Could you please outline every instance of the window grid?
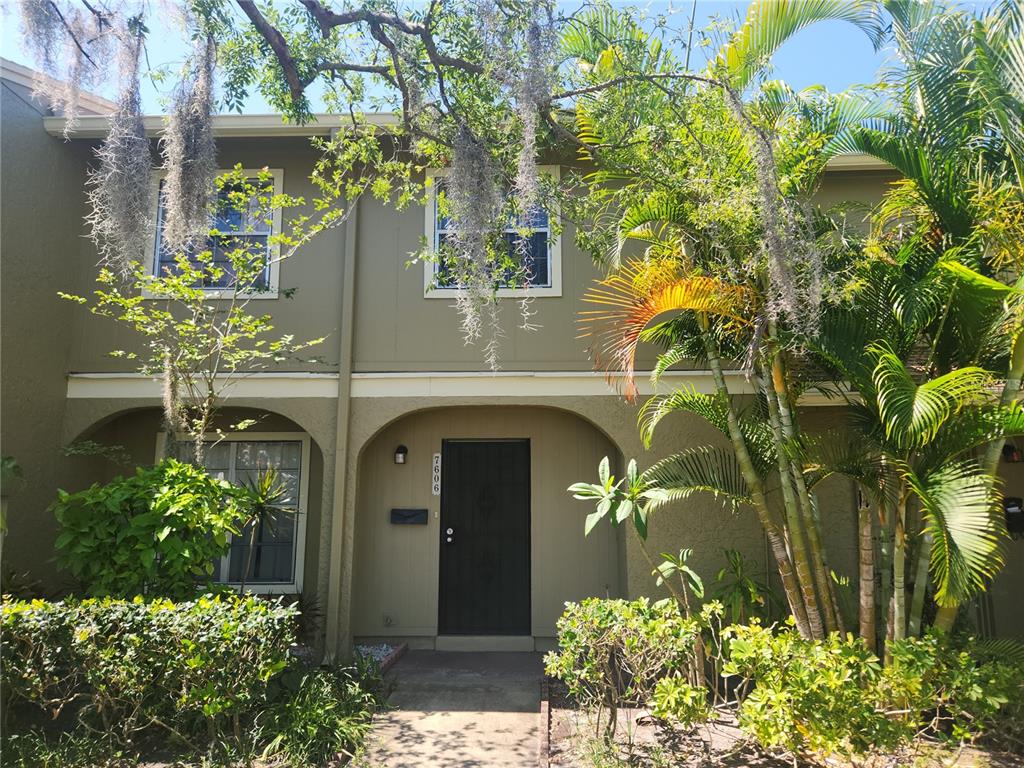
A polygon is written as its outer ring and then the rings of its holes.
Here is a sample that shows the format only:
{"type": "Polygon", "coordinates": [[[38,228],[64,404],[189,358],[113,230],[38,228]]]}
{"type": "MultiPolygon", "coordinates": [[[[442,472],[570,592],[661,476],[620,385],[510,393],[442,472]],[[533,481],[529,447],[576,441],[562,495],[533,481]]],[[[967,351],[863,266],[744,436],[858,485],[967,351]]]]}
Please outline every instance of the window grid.
{"type": "MultiPolygon", "coordinates": [[[[210,447],[204,459],[204,468],[212,476],[239,486],[258,476],[258,472],[272,465],[249,461],[249,466],[239,466],[240,447],[250,447],[257,451],[262,447],[278,447],[282,459],[276,466],[286,487],[286,495],[274,507],[285,512],[275,523],[266,518],[255,523],[258,527],[256,545],[250,568],[252,574],[259,573],[266,559],[270,560],[269,572],[274,573],[274,578],[250,576],[245,579],[246,585],[263,586],[297,585],[298,551],[300,532],[298,517],[302,513],[300,501],[303,467],[303,443],[299,440],[234,439],[218,442],[206,441],[210,447]],[[284,462],[286,447],[295,460],[284,462]],[[283,562],[288,571],[282,574],[282,557],[288,557],[283,562]],[[280,536],[282,532],[291,535],[280,536]]],[[[232,535],[229,550],[215,565],[215,580],[227,584],[239,584],[248,559],[250,529],[248,525],[238,536],[232,535]]],[[[192,449],[189,443],[179,443],[178,455],[184,452],[183,460],[190,460],[192,449]]]]}
{"type": "MultiPolygon", "coordinates": [[[[510,248],[516,248],[516,241],[523,239],[523,230],[529,230],[528,239],[531,245],[526,249],[527,273],[528,279],[526,285],[509,282],[502,282],[496,287],[509,289],[522,288],[551,288],[553,267],[552,262],[552,248],[549,213],[541,207],[517,221],[510,221],[503,233],[510,248]],[[543,250],[543,263],[539,265],[536,253],[543,250]],[[543,235],[543,246],[534,239],[539,235],[543,235]]],[[[434,282],[439,289],[457,289],[457,284],[445,280],[443,273],[443,265],[440,261],[441,246],[451,231],[449,227],[449,217],[442,216],[440,210],[439,195],[435,193],[433,197],[433,252],[440,256],[433,266],[434,282]]],[[[444,185],[439,183],[437,192],[444,185]]]]}
{"type": "MultiPolygon", "coordinates": [[[[274,232],[271,224],[254,216],[224,206],[228,199],[229,190],[222,190],[218,195],[218,209],[212,226],[219,234],[209,238],[203,249],[212,251],[212,265],[223,270],[221,278],[217,280],[204,279],[203,288],[213,290],[231,289],[235,278],[233,266],[226,253],[242,247],[245,242],[250,253],[262,252],[265,266],[251,286],[245,286],[245,290],[266,291],[270,286],[270,264],[271,256],[270,237],[274,232]]],[[[165,206],[164,181],[160,180],[158,189],[157,218],[154,251],[154,275],[177,274],[176,254],[163,247],[164,210],[165,206]]],[[[202,266],[198,260],[190,258],[190,263],[198,269],[202,266]]],[[[258,183],[258,178],[249,178],[247,183],[258,183]]]]}

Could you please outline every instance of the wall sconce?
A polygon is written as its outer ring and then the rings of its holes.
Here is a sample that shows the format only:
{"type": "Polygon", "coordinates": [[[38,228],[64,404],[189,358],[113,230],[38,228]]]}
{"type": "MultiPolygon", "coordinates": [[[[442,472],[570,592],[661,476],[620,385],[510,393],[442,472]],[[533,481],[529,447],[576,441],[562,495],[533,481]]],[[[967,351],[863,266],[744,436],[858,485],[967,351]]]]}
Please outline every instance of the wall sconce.
{"type": "Polygon", "coordinates": [[[394,463],[397,465],[405,465],[408,452],[407,446],[399,445],[396,449],[394,455],[394,463]]]}

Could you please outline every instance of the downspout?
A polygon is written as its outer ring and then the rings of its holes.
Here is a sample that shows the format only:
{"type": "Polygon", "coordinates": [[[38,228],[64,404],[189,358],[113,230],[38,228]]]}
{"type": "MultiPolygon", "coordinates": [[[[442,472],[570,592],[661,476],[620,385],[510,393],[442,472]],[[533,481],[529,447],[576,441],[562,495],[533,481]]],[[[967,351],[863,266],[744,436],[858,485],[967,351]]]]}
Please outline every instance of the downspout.
{"type": "Polygon", "coordinates": [[[355,313],[355,284],[358,210],[359,202],[357,198],[351,204],[345,225],[339,330],[339,359],[334,466],[334,487],[331,517],[330,559],[328,573],[328,591],[325,660],[332,663],[348,660],[352,656],[350,625],[351,595],[346,596],[343,589],[348,583],[344,559],[345,537],[350,523],[345,505],[347,487],[352,359],[355,313]]]}

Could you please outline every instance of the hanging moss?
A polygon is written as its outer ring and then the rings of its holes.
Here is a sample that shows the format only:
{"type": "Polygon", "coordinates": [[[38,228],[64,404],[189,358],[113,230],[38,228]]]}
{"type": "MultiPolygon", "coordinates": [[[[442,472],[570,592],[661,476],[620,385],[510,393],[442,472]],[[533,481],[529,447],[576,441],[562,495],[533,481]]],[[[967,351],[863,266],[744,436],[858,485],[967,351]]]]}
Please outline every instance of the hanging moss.
{"type": "Polygon", "coordinates": [[[211,37],[199,43],[186,75],[176,89],[163,143],[164,168],[166,172],[163,188],[164,203],[163,243],[173,251],[183,251],[206,240],[211,224],[211,200],[217,172],[216,147],[213,132],[213,83],[216,49],[211,37]]]}
{"type": "Polygon", "coordinates": [[[82,90],[100,85],[108,74],[112,36],[109,23],[104,22],[104,17],[74,5],[56,3],[49,0],[19,0],[22,43],[36,61],[40,76],[35,78],[33,88],[35,94],[46,101],[53,110],[64,115],[67,119],[65,134],[72,130],[80,113],[80,97],[82,90]]]}
{"type": "Polygon", "coordinates": [[[91,174],[88,182],[90,210],[86,218],[90,236],[96,245],[101,263],[122,274],[129,274],[134,262],[141,261],[152,230],[150,206],[150,184],[152,160],[149,141],[146,136],[142,117],[139,84],[139,61],[142,44],[141,36],[125,26],[119,30],[119,71],[121,88],[116,110],[111,117],[109,135],[96,152],[99,165],[91,174]]]}

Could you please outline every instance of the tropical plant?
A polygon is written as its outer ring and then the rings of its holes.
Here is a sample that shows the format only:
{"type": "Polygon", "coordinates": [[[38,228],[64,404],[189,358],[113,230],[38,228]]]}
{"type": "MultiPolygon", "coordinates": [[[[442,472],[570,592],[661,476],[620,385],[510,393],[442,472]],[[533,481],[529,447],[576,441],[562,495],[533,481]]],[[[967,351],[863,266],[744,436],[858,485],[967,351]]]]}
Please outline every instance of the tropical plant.
{"type": "Polygon", "coordinates": [[[238,534],[252,514],[252,502],[247,492],[208,475],[202,468],[168,458],[153,468],[139,468],[134,474],[72,494],[61,490],[52,508],[60,528],[55,543],[59,562],[89,595],[126,597],[147,594],[174,599],[187,599],[203,586],[213,589],[214,563],[228,551],[230,536],[238,534]]]}
{"type": "MultiPolygon", "coordinates": [[[[1023,14],[1019,3],[999,3],[979,15],[941,3],[884,3],[890,18],[896,55],[895,66],[885,75],[895,106],[890,113],[847,132],[842,138],[844,148],[875,155],[901,172],[903,178],[893,186],[873,218],[873,234],[866,247],[866,267],[857,277],[854,298],[822,326],[825,365],[870,393],[877,360],[858,351],[885,340],[920,387],[920,401],[929,400],[930,377],[940,389],[960,370],[983,368],[1001,390],[989,426],[955,427],[965,433],[944,448],[951,456],[980,452],[971,476],[995,478],[1003,438],[1012,427],[999,422],[1016,401],[1024,374],[1024,301],[1021,267],[1022,206],[1020,122],[1024,61],[1020,40],[1023,14]]],[[[915,595],[909,617],[911,632],[920,630],[929,556],[939,604],[938,624],[949,629],[959,604],[978,591],[999,566],[998,542],[1002,523],[994,493],[986,514],[963,487],[964,512],[974,523],[926,512],[930,528],[920,538],[915,595]],[[968,559],[949,553],[951,527],[963,537],[970,531],[974,551],[968,559]]],[[[902,526],[891,500],[876,500],[883,539],[882,557],[883,609],[889,600],[890,561],[904,559],[902,526]]],[[[861,516],[861,634],[873,635],[870,514],[865,503],[861,516]]],[[[879,469],[846,457],[840,461],[860,477],[865,494],[879,491],[879,469]]],[[[880,430],[878,404],[864,412],[857,432],[880,430]]],[[[925,407],[920,418],[943,421],[935,407],[925,407]]],[[[907,403],[890,391],[888,413],[907,403]]],[[[904,631],[902,616],[888,633],[904,631]]],[[[960,505],[947,495],[950,514],[960,505]]],[[[885,426],[886,437],[903,426],[885,426]]],[[[889,487],[899,487],[899,478],[889,477],[889,487]]],[[[908,394],[911,387],[905,376],[902,385],[908,394]]]]}
{"type": "MultiPolygon", "coordinates": [[[[682,390],[649,399],[641,412],[641,432],[648,443],[661,420],[677,410],[699,415],[726,435],[733,449],[694,447],[638,474],[630,495],[647,513],[664,503],[706,491],[729,507],[752,506],[766,531],[791,612],[805,637],[843,627],[834,580],[821,539],[815,485],[834,470],[857,477],[881,520],[883,605],[894,602],[889,635],[920,632],[930,571],[941,614],[977,592],[1000,567],[1001,528],[994,471],[1001,439],[1018,428],[1014,402],[1024,368],[1014,355],[1024,350],[1018,251],[1005,237],[1021,222],[1013,145],[1000,126],[1017,118],[1004,111],[993,123],[980,98],[1014,104],[1019,10],[1001,6],[975,24],[968,15],[937,5],[886,4],[902,61],[892,79],[901,98],[897,115],[865,94],[794,93],[783,85],[754,78],[759,57],[736,53],[763,44],[765,56],[810,14],[836,12],[821,4],[812,9],[758,3],[707,72],[666,100],[634,67],[637,60],[670,69],[674,61],[650,37],[620,17],[617,36],[649,49],[648,56],[604,57],[642,82],[639,94],[587,96],[578,111],[581,135],[603,141],[584,210],[607,232],[583,240],[617,270],[587,294],[601,308],[582,314],[599,365],[624,373],[626,395],[636,394],[632,378],[637,345],[651,341],[663,347],[652,378],[684,360],[704,361],[713,373],[714,395],[682,390]],[[836,213],[815,211],[808,201],[828,157],[851,148],[872,152],[905,173],[873,218],[873,236],[863,244],[836,213]],[[803,364],[807,351],[863,398],[847,435],[820,441],[802,432],[794,403],[822,375],[803,364]],[[737,410],[725,377],[723,360],[740,360],[758,389],[757,403],[746,413],[737,410]],[[985,55],[999,59],[994,83],[969,88],[960,81],[985,55]],[[907,605],[908,547],[917,538],[914,596],[907,605]],[[865,435],[873,436],[874,458],[846,450],[865,435]],[[1005,379],[997,402],[980,391],[996,377],[1005,379]],[[642,134],[623,116],[626,110],[661,134],[642,134]],[[643,247],[642,257],[626,258],[631,242],[643,247]],[[980,464],[972,464],[971,452],[989,446],[980,464]],[[814,453],[830,440],[827,462],[814,453]],[[744,104],[734,99],[736,88],[747,89],[744,104]],[[764,491],[779,487],[778,506],[764,491]],[[907,529],[923,520],[920,538],[907,529]],[[962,118],[946,139],[947,123],[962,118]]],[[[875,642],[875,564],[871,504],[863,503],[859,514],[861,634],[875,642]]],[[[875,31],[854,5],[847,10],[862,27],[875,31]]]]}
{"type": "Polygon", "coordinates": [[[727,564],[716,575],[713,597],[723,605],[730,623],[745,623],[754,618],[770,620],[779,607],[779,599],[768,584],[753,575],[754,566],[750,564],[739,550],[727,549],[725,553],[727,564]]]}
{"type": "Polygon", "coordinates": [[[869,94],[830,95],[817,88],[799,94],[763,77],[765,62],[782,42],[801,28],[828,17],[854,22],[879,39],[871,4],[752,4],[746,20],[704,70],[685,71],[663,44],[624,15],[600,8],[603,24],[585,23],[586,30],[614,30],[574,36],[571,51],[580,57],[582,82],[616,77],[637,85],[581,97],[576,109],[581,139],[596,144],[597,171],[586,178],[588,195],[578,211],[601,223],[608,234],[584,237],[584,243],[616,270],[588,292],[587,300],[600,306],[580,318],[599,364],[623,374],[625,394],[635,395],[634,360],[639,343],[650,340],[664,347],[653,376],[690,357],[706,362],[713,375],[714,395],[681,390],[649,400],[641,414],[641,432],[648,443],[662,418],[675,411],[690,411],[709,421],[730,441],[731,451],[703,446],[679,453],[644,472],[632,498],[647,511],[698,492],[710,492],[731,507],[752,506],[765,530],[788,603],[802,633],[815,638],[842,626],[817,520],[818,511],[795,452],[802,438],[793,403],[801,385],[790,373],[793,351],[791,329],[815,326],[837,258],[831,245],[818,239],[823,226],[807,201],[829,157],[837,151],[843,134],[878,111],[869,94]],[[738,413],[723,370],[728,359],[742,359],[759,389],[757,412],[738,413]],[[766,488],[781,488],[781,507],[770,500],[766,488]],[[624,258],[632,243],[643,247],[642,257],[624,258]],[[616,41],[625,39],[633,49],[620,56],[616,41]]]}

